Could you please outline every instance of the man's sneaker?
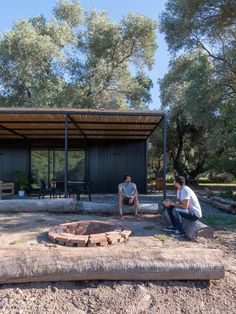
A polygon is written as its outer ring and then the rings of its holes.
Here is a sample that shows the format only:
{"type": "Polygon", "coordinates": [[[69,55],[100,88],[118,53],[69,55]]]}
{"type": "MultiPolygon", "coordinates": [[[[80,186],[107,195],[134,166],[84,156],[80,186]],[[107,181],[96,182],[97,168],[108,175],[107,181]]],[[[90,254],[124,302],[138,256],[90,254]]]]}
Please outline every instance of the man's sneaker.
{"type": "Polygon", "coordinates": [[[171,226],[165,228],[162,230],[169,232],[175,232],[176,230],[176,228],[175,227],[171,225],[171,226]]]}
{"type": "Polygon", "coordinates": [[[178,237],[182,237],[186,234],[185,233],[178,230],[177,229],[173,235],[173,237],[178,238],[178,237]]]}
{"type": "Polygon", "coordinates": [[[124,216],[123,215],[119,215],[119,220],[124,220],[124,216]]]}
{"type": "Polygon", "coordinates": [[[139,214],[136,214],[135,216],[136,220],[141,220],[141,218],[139,214]]]}

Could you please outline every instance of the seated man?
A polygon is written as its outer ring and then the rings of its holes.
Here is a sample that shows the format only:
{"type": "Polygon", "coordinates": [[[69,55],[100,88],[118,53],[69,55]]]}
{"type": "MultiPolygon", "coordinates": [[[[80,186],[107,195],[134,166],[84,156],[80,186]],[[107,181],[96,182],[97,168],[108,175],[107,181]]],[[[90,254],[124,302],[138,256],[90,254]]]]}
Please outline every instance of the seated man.
{"type": "Polygon", "coordinates": [[[201,207],[198,200],[196,195],[192,189],[185,185],[185,178],[180,176],[176,176],[174,185],[177,189],[177,201],[171,201],[167,200],[162,203],[167,209],[172,225],[164,230],[166,231],[175,232],[175,237],[179,237],[184,235],[183,225],[182,224],[181,217],[191,221],[195,221],[202,217],[201,207]]]}
{"type": "Polygon", "coordinates": [[[131,176],[129,175],[124,175],[124,182],[123,182],[118,185],[119,203],[119,209],[120,219],[122,220],[124,219],[123,214],[123,205],[126,204],[133,205],[134,207],[134,212],[137,219],[139,220],[140,218],[138,214],[138,193],[137,188],[135,183],[131,182],[131,176]]]}

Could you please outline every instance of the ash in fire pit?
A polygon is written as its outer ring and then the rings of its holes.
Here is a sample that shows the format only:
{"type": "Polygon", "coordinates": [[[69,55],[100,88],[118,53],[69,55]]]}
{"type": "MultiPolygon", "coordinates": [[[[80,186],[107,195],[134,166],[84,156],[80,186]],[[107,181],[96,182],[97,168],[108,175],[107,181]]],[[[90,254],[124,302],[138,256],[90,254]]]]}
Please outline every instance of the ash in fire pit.
{"type": "Polygon", "coordinates": [[[48,233],[50,239],[55,243],[67,246],[74,247],[84,247],[105,246],[119,243],[127,241],[131,233],[131,230],[124,230],[121,225],[110,222],[92,221],[78,221],[76,222],[66,223],[51,228],[48,233]]]}

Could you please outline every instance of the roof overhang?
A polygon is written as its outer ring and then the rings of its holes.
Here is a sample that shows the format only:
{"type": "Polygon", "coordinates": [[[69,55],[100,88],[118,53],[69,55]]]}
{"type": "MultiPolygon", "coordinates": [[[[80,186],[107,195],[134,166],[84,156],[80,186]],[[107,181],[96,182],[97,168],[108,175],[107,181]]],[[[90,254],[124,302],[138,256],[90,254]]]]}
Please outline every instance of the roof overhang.
{"type": "Polygon", "coordinates": [[[0,139],[25,139],[30,141],[40,139],[61,139],[65,138],[65,125],[66,117],[68,117],[68,139],[79,139],[94,140],[98,139],[107,140],[119,139],[136,140],[144,140],[148,139],[162,119],[165,114],[157,111],[117,110],[97,110],[75,109],[54,109],[50,108],[44,109],[18,109],[0,108],[0,139]]]}

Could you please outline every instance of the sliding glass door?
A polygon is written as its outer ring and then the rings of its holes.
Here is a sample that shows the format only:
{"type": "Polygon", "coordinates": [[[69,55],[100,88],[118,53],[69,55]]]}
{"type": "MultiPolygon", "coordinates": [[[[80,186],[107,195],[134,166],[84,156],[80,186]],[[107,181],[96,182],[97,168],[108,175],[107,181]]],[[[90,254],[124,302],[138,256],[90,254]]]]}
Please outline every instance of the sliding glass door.
{"type": "MultiPolygon", "coordinates": [[[[50,187],[53,181],[64,181],[64,160],[65,156],[64,154],[64,150],[44,149],[40,150],[31,150],[31,172],[34,185],[38,185],[39,180],[43,180],[47,182],[47,186],[50,187]]],[[[85,150],[68,150],[68,180],[79,181],[83,181],[85,178],[85,150]]]]}

